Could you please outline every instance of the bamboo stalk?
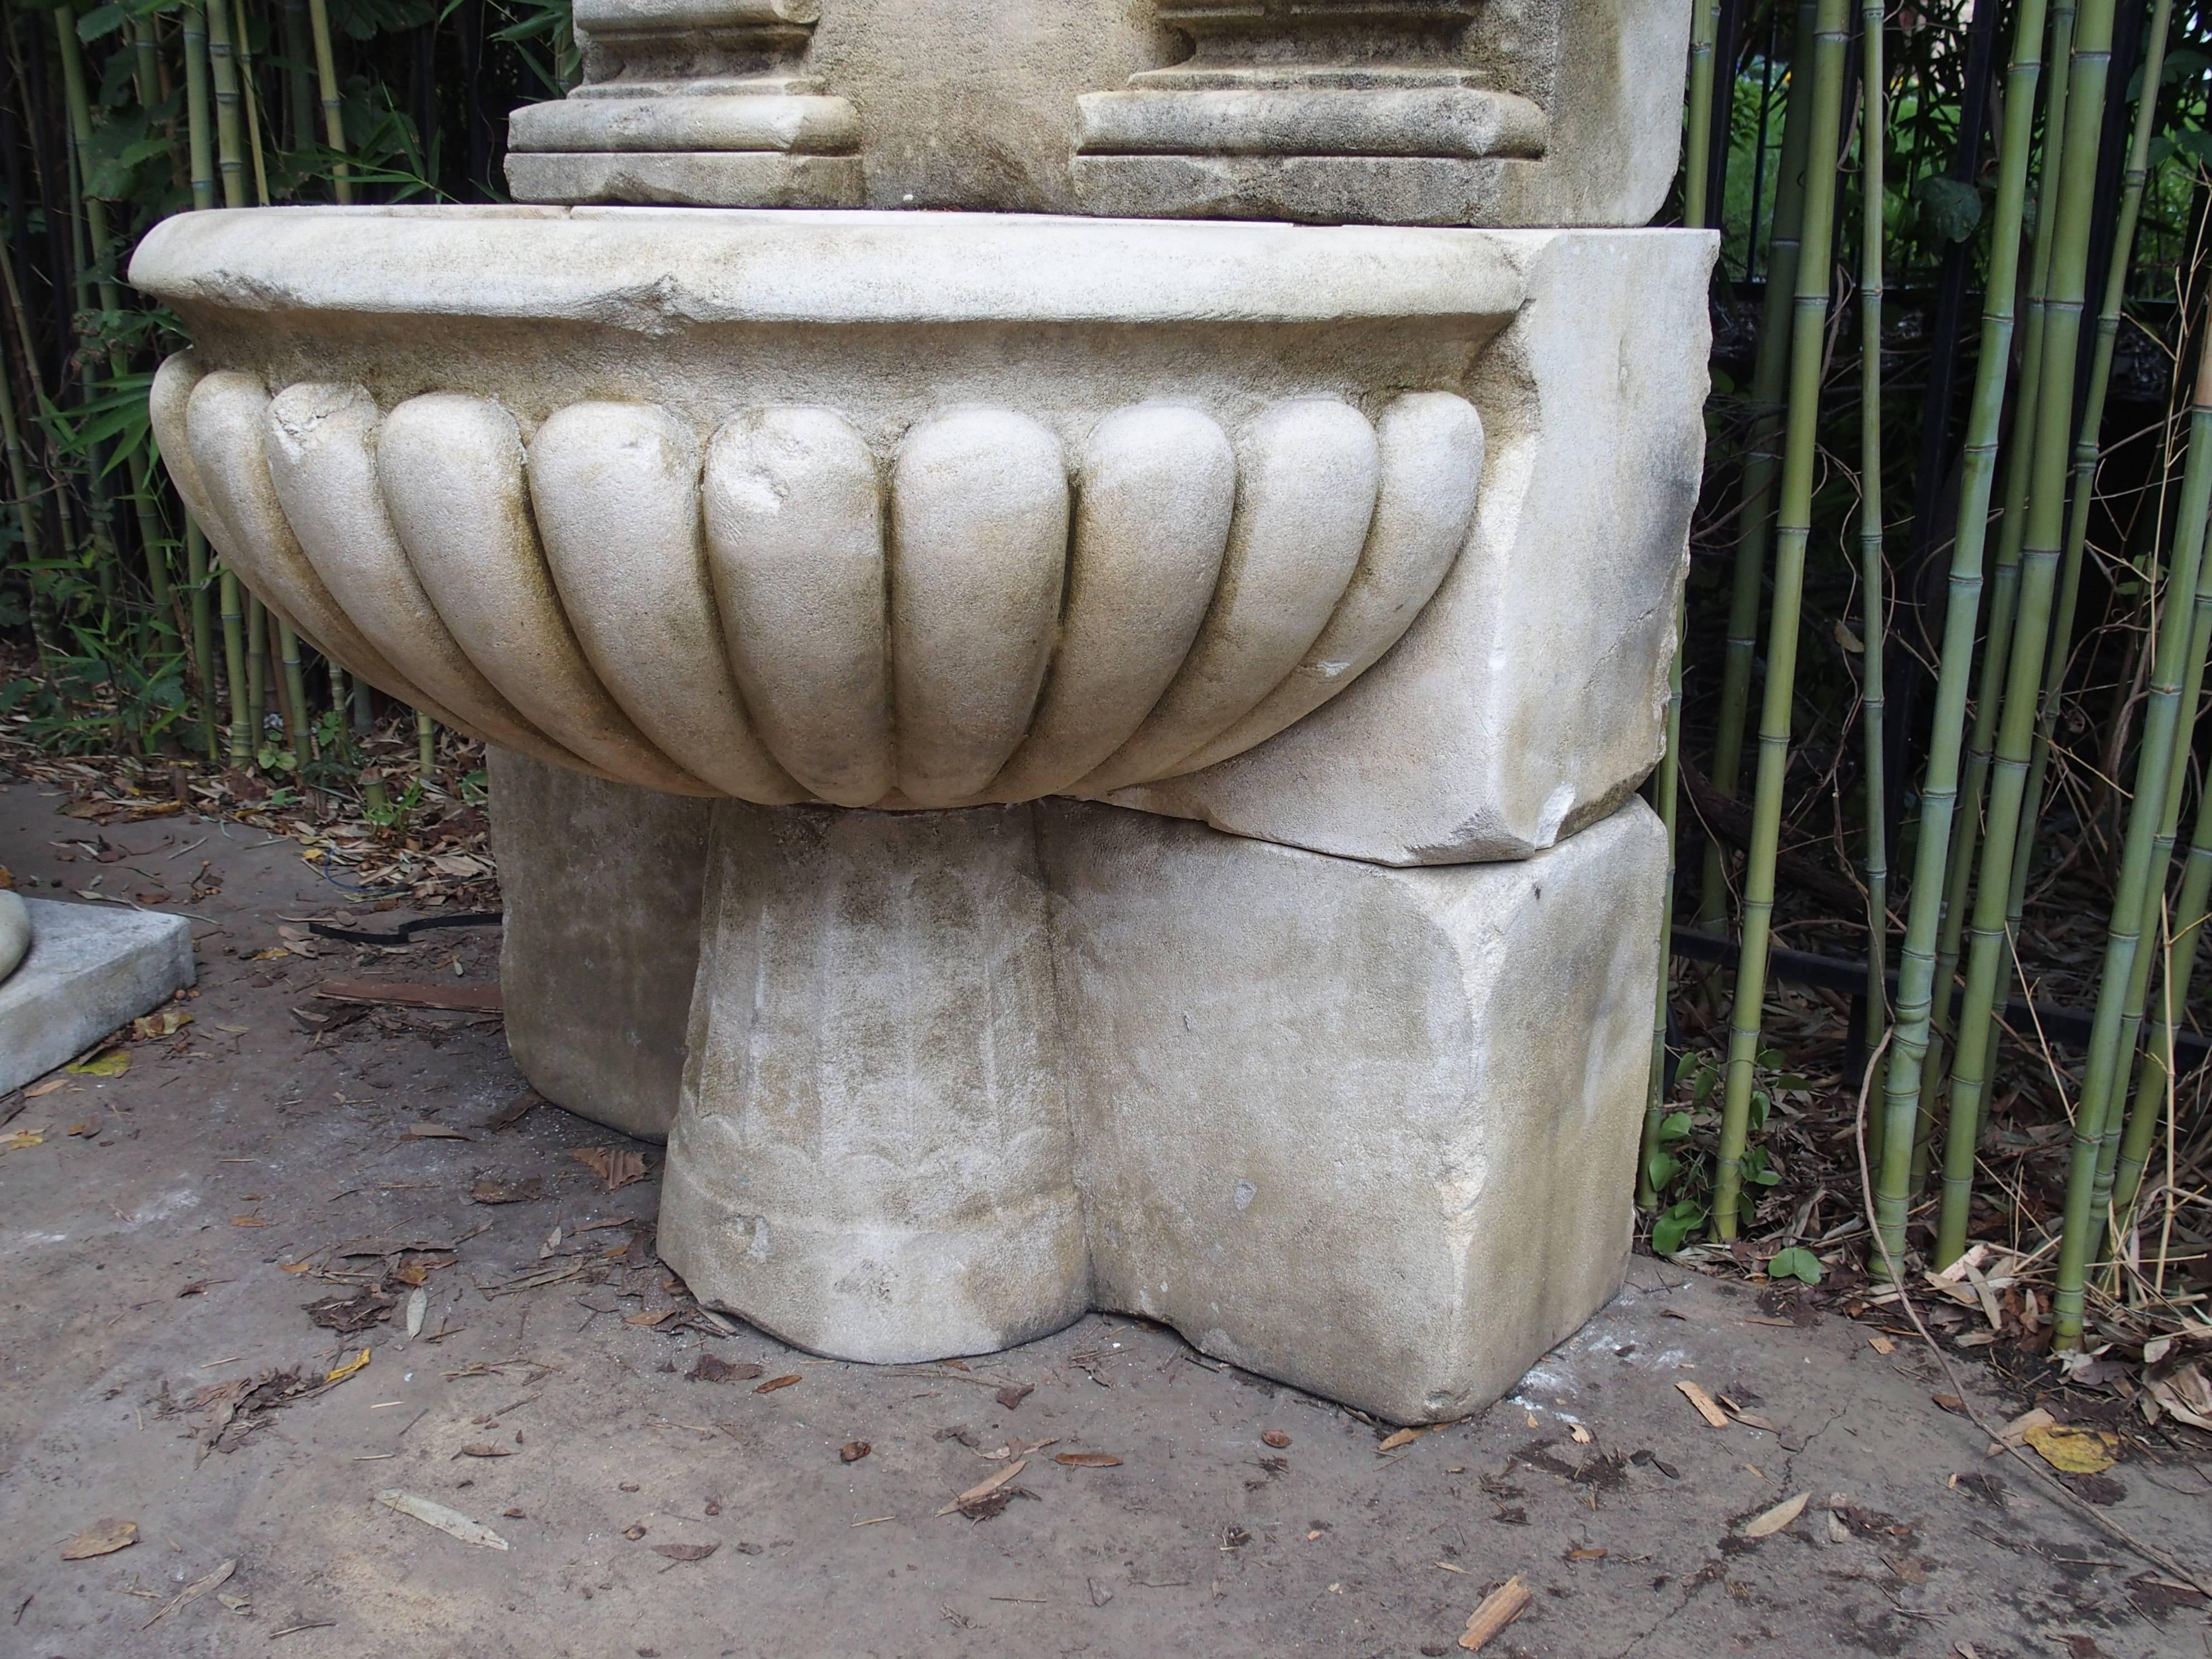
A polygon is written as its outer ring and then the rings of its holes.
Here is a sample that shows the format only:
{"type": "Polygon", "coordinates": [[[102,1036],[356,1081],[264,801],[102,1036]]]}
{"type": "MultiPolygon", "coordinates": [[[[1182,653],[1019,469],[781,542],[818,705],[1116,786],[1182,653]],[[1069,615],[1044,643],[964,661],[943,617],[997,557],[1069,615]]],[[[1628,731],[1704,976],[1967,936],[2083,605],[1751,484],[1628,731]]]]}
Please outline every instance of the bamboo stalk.
{"type": "MultiPolygon", "coordinates": [[[[2191,738],[2205,678],[2208,651],[2212,651],[2212,600],[2202,580],[2192,605],[2191,635],[2186,650],[2184,680],[2179,694],[2177,728],[2166,777],[2164,805],[2150,857],[2151,878],[2147,882],[2137,933],[2154,936],[2166,924],[2166,888],[2192,748],[2191,738]]],[[[2117,1192],[2118,1166],[2124,1139],[2134,1149],[2138,1172],[2163,1105],[2165,1083],[2161,1078],[2154,1102],[2137,1092],[2130,1110],[2125,1095],[2115,1096],[2114,1109],[2107,1112],[2093,1199],[2093,1212],[2101,1217],[2117,1192]]],[[[2171,939],[2165,951],[2138,948],[2131,968],[2118,1047],[2124,1072],[2141,1038],[2151,969],[2161,956],[2168,957],[2166,987],[2170,1001],[2173,978],[2171,939]]],[[[2123,1212],[2135,1196],[2132,1183],[2116,1212],[2123,1212]]]]}
{"type": "Polygon", "coordinates": [[[234,767],[251,765],[258,749],[258,736],[252,711],[248,652],[241,610],[242,587],[234,574],[226,564],[220,572],[219,590],[227,678],[231,717],[228,746],[228,759],[234,767]]]}
{"type": "Polygon", "coordinates": [[[215,97],[219,173],[225,207],[234,209],[248,205],[240,113],[240,93],[232,39],[232,27],[227,0],[216,0],[204,9],[209,62],[215,97]]]}
{"type": "Polygon", "coordinates": [[[2073,456],[2071,505],[2062,567],[2061,591],[2026,799],[2029,808],[2015,857],[2009,915],[2015,928],[2021,915],[2035,838],[2045,798],[2045,782],[2067,667],[2099,461],[2104,409],[2145,184],[2172,0],[2156,0],[2142,64],[2143,93],[2138,100],[2100,313],[2081,425],[2073,456]]]}
{"type": "Polygon", "coordinates": [[[2086,284],[2088,244],[2112,24],[2113,0],[2086,0],[2076,17],[2045,310],[2042,387],[2033,409],[2032,466],[2021,555],[2020,602],[1990,777],[1983,854],[1969,933],[1966,992],[1956,1037],[1936,1253],[1938,1268],[1955,1260],[1966,1246],[1981,1111],[1995,1035],[1995,1003],[2001,981],[2008,977],[2010,940],[2006,927],[2013,857],[2018,836],[2066,514],[2065,484],[2074,434],[2072,399],[2086,284]]]}
{"type": "MultiPolygon", "coordinates": [[[[1816,0],[1799,0],[1769,246],[1763,315],[1751,383],[1752,423],[1747,435],[1738,529],[1711,775],[1715,790],[1734,799],[1739,787],[1760,604],[1766,571],[1769,518],[1780,456],[1774,445],[1781,434],[1784,380],[1789,366],[1790,321],[1799,265],[1813,83],[1804,44],[1813,40],[1816,0]]],[[[1717,923],[1725,914],[1728,887],[1722,848],[1709,837],[1704,860],[1698,919],[1702,927],[1717,923]]]]}
{"type": "MultiPolygon", "coordinates": [[[[326,146],[341,155],[346,152],[341,93],[337,73],[326,0],[308,0],[309,16],[314,46],[319,100],[324,118],[326,146]]],[[[332,165],[333,198],[341,204],[353,201],[349,169],[342,159],[332,165]]]]}
{"type": "MultiPolygon", "coordinates": [[[[1668,1026],[1672,974],[1671,934],[1674,908],[1679,836],[1679,769],[1683,660],[1686,631],[1686,592],[1678,595],[1662,753],[1653,779],[1653,804],[1661,818],[1668,847],[1668,868],[1662,896],[1662,918],[1653,1032],[1644,1124],[1637,1176],[1637,1202],[1648,1208],[1657,1201],[1649,1173],[1664,1113],[1668,1068],[1668,1026]]],[[[1686,228],[1706,228],[1708,166],[1697,149],[1710,138],[1714,97],[1714,0],[1695,0],[1690,58],[1684,218],[1686,228]]]]}
{"type": "Polygon", "coordinates": [[[1882,341],[1886,216],[1885,0],[1863,0],[1860,15],[1863,103],[1861,123],[1861,468],[1860,543],[1863,662],[1861,720],[1864,757],[1869,944],[1866,1041],[1877,1046],[1887,1024],[1887,877],[1885,714],[1886,590],[1882,475],[1882,341]]]}
{"type": "Polygon", "coordinates": [[[1705,228],[1711,222],[1706,198],[1710,170],[1701,149],[1709,143],[1715,97],[1717,7],[1714,0],[1692,0],[1685,125],[1687,136],[1684,168],[1684,226],[1705,228]]]}
{"type": "Polygon", "coordinates": [[[1819,0],[1814,33],[1813,109],[1808,129],[1802,233],[1792,321],[1789,408],[1777,521],[1774,586],[1759,731],[1751,841],[1745,869],[1743,917],[1712,1210],[1713,1233],[1725,1242],[1736,1237],[1754,1069],[1761,1031],[1783,791],[1790,744],[1796,656],[1806,551],[1810,535],[1820,397],[1830,295],[1831,249],[1843,97],[1844,64],[1850,35],[1851,0],[1819,0]]]}
{"type": "Polygon", "coordinates": [[[312,754],[311,719],[297,634],[290,623],[279,616],[276,633],[284,695],[282,700],[287,730],[287,740],[297,767],[303,768],[312,754]]]}
{"type": "MultiPolygon", "coordinates": [[[[2023,320],[2014,428],[2007,459],[1997,555],[1990,576],[1987,646],[1976,694],[1960,810],[1954,813],[1935,983],[1944,988],[1954,984],[1970,906],[1976,850],[2015,624],[2033,447],[2026,434],[2027,411],[2035,406],[2041,388],[2048,285],[2064,154],[2056,136],[2063,131],[2069,85],[2068,65],[2076,13],[2074,0],[2062,0],[2051,8],[2049,62],[2056,66],[2046,88],[2045,142],[2038,183],[2033,259],[2023,320]]],[[[1913,1186],[1923,1181],[1938,1094],[1946,1079],[1942,1068],[1924,1068],[1916,1131],[1913,1186]]],[[[1935,1030],[1954,1036],[1951,999],[1947,994],[1935,1006],[1935,1030]]],[[[2017,105],[2016,124],[2032,128],[2033,85],[2027,102],[2017,105]]]]}
{"type": "Polygon", "coordinates": [[[210,57],[204,12],[198,3],[190,3],[183,9],[181,30],[185,51],[188,135],[191,193],[196,210],[215,206],[216,175],[210,125],[210,57]]]}
{"type": "Polygon", "coordinates": [[[418,775],[427,787],[436,769],[435,737],[436,727],[430,715],[418,709],[416,713],[416,726],[418,751],[418,775]]]}
{"type": "Polygon", "coordinates": [[[258,89],[254,70],[247,20],[243,0],[234,0],[234,52],[236,58],[246,131],[247,148],[255,182],[255,198],[258,205],[270,205],[272,198],[269,185],[260,129],[258,89]]]}
{"type": "Polygon", "coordinates": [[[249,758],[258,759],[264,740],[268,703],[268,628],[266,606],[248,591],[246,597],[246,680],[249,727],[249,758]]]}
{"type": "Polygon", "coordinates": [[[2153,857],[2165,806],[2171,760],[2180,723],[2180,683],[2201,605],[2212,605],[2203,556],[2212,498],[2212,349],[2201,349],[2176,533],[2148,698],[2143,714],[2135,791],[2130,807],[2075,1127],[2052,1309],[2054,1346],[2063,1351],[2079,1345],[2084,1322],[2084,1280],[2087,1263],[2096,1254],[2103,1218],[2094,1201],[2106,1121],[2126,1056],[2120,1045],[2124,1006],[2148,894],[2154,880],[2153,857]]]}
{"type": "Polygon", "coordinates": [[[2188,1006],[2200,947],[2212,902],[2212,790],[2200,791],[2193,833],[2176,900],[2171,912],[2163,957],[2163,992],[2137,1069],[2135,1088],[2136,1102],[2115,1165],[2111,1194],[2114,1212],[2124,1216],[2134,1206],[2160,1121],[2168,1105],[2175,1069],[2173,1042],[2175,1012],[2188,1006]]]}

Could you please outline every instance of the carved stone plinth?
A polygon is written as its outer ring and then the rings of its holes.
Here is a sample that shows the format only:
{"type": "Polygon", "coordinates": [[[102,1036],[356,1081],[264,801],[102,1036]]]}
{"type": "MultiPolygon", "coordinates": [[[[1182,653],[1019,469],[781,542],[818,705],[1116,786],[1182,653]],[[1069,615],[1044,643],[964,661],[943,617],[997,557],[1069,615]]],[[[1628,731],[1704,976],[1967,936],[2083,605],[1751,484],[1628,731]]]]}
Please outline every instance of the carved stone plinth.
{"type": "Polygon", "coordinates": [[[821,78],[805,70],[807,48],[820,12],[817,0],[576,0],[573,21],[584,51],[586,81],[564,100],[525,106],[510,118],[507,171],[516,201],[825,206],[858,204],[862,195],[858,115],[848,99],[823,95],[821,78]]]}
{"type": "MultiPolygon", "coordinates": [[[[700,932],[627,927],[633,981],[671,988],[691,975],[688,1045],[663,1196],[659,1247],[699,1297],[810,1350],[880,1363],[986,1352],[1043,1334],[1096,1305],[1163,1320],[1208,1352],[1401,1421],[1455,1417],[1483,1404],[1613,1294],[1624,1263],[1657,944],[1662,837],[1638,803],[1528,861],[1403,872],[1281,848],[1113,807],[1058,801],[939,813],[893,814],[716,805],[700,932]]],[[[660,886],[690,875],[671,857],[655,796],[590,781],[556,788],[551,768],[503,755],[495,769],[502,877],[525,919],[568,862],[549,855],[562,822],[585,800],[607,872],[629,871],[636,915],[668,916],[660,886]]],[[[570,949],[508,986],[509,1019],[534,1034],[516,1054],[534,1081],[556,1040],[563,1076],[631,1079],[643,1036],[659,1068],[686,1054],[658,1019],[647,1029],[576,1018],[611,965],[570,949]]],[[[584,897],[625,908],[606,875],[584,897]]]]}

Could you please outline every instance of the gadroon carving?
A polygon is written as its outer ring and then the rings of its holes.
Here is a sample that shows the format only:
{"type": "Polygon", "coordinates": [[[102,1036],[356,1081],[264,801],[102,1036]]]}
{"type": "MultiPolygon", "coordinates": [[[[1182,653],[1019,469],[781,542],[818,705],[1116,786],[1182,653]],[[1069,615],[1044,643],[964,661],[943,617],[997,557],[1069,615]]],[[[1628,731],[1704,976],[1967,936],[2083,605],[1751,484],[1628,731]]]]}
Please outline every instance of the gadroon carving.
{"type": "Polygon", "coordinates": [[[458,727],[556,763],[659,790],[780,803],[927,809],[1107,791],[1199,769],[1266,740],[1339,693],[1397,641],[1431,598],[1468,538],[1483,459],[1482,421],[1465,398],[1433,390],[1401,393],[1369,416],[1330,396],[1277,400],[1231,433],[1200,407],[1162,400],[1119,408],[1070,445],[1030,415],[994,408],[951,408],[915,422],[886,457],[836,410],[791,404],[745,410],[705,434],[652,402],[572,402],[527,432],[496,400],[434,392],[382,409],[362,386],[301,382],[271,392],[254,374],[204,369],[185,352],[162,365],[152,394],[157,437],[188,503],[243,580],[319,647],[373,684],[458,727]]]}

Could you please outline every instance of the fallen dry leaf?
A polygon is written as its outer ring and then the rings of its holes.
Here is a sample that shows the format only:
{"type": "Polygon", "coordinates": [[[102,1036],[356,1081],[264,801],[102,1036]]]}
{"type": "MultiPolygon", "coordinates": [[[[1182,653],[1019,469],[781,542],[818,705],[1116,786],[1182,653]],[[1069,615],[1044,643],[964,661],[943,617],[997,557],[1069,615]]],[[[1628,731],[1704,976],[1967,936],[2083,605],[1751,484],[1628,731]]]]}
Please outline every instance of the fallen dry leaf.
{"type": "Polygon", "coordinates": [[[569,1157],[599,1175],[611,1192],[644,1179],[647,1173],[646,1161],[641,1154],[623,1149],[592,1147],[572,1150],[569,1157]]]}
{"type": "Polygon", "coordinates": [[[763,1368],[758,1364],[747,1362],[726,1362],[714,1355],[702,1352],[687,1375],[690,1381],[720,1382],[747,1381],[761,1376],[763,1368]]]}
{"type": "Polygon", "coordinates": [[[1261,1437],[1265,1444],[1276,1449],[1286,1448],[1292,1443],[1292,1438],[1287,1432],[1280,1430],[1272,1429],[1263,1432],[1261,1437]]]}
{"type": "Polygon", "coordinates": [[[1073,1468],[1108,1468],[1121,1466],[1122,1460],[1116,1455],[1101,1452],[1067,1452],[1055,1455],[1054,1462],[1060,1465],[1073,1468]]]}
{"type": "Polygon", "coordinates": [[[2200,1429],[2212,1430],[2212,1389],[2199,1364],[2194,1362],[2176,1368],[2164,1376],[2151,1376],[2147,1384],[2149,1395],[2165,1411],[2182,1421],[2200,1429]]]}
{"type": "Polygon", "coordinates": [[[969,1513],[998,1494],[1000,1489],[1019,1474],[1026,1466],[1026,1459],[1017,1460],[977,1485],[962,1492],[936,1513],[939,1516],[959,1511],[969,1513]]]}
{"type": "Polygon", "coordinates": [[[1015,1384],[1002,1388],[995,1391],[994,1397],[1001,1407],[1009,1411],[1016,1410],[1026,1397],[1034,1391],[1034,1385],[1015,1384]]]}
{"type": "Polygon", "coordinates": [[[497,1458],[514,1455],[514,1449],[492,1443],[481,1442],[464,1444],[454,1455],[475,1458],[497,1458]]]}
{"type": "Polygon", "coordinates": [[[1420,1430],[1407,1428],[1395,1431],[1378,1443],[1376,1448],[1377,1453],[1386,1453],[1412,1443],[1419,1437],[1420,1430]]]}
{"type": "Polygon", "coordinates": [[[757,1385],[753,1391],[757,1394],[764,1394],[781,1389],[797,1383],[803,1379],[797,1374],[790,1374],[772,1378],[757,1385]]]}
{"type": "Polygon", "coordinates": [[[42,1133],[20,1129],[0,1139],[0,1152],[24,1150],[43,1145],[46,1138],[42,1133]]]}
{"type": "Polygon", "coordinates": [[[31,1086],[24,1091],[24,1097],[27,1100],[38,1098],[68,1086],[66,1079],[57,1077],[31,1086]]]}
{"type": "Polygon", "coordinates": [[[85,1060],[67,1066],[64,1070],[72,1074],[111,1078],[123,1075],[129,1070],[131,1062],[127,1054],[117,1049],[85,1060]]]}
{"type": "Polygon", "coordinates": [[[60,1556],[63,1560],[86,1559],[114,1553],[132,1545],[137,1540],[137,1523],[129,1519],[105,1518],[82,1531],[64,1547],[60,1556]]]}
{"type": "Polygon", "coordinates": [[[499,986],[475,987],[429,984],[380,982],[342,979],[325,981],[315,988],[318,997],[336,1001],[433,1009],[438,1011],[497,1013],[503,1009],[499,986]]]}
{"type": "Polygon", "coordinates": [[[872,1449],[871,1443],[859,1439],[847,1443],[840,1448],[839,1455],[842,1462],[848,1463],[854,1462],[869,1455],[872,1449]]]}
{"type": "Polygon", "coordinates": [[[208,1574],[192,1583],[155,1613],[141,1629],[145,1629],[209,1591],[217,1589],[234,1574],[238,1562],[234,1559],[226,1560],[208,1574]]]}
{"type": "Polygon", "coordinates": [[[1725,1428],[1729,1423],[1728,1417],[1705,1389],[1694,1381],[1676,1381],[1674,1385],[1711,1427],[1725,1428]]]}
{"type": "Polygon", "coordinates": [[[354,1359],[328,1373],[325,1380],[326,1385],[339,1382],[370,1364],[371,1350],[365,1347],[360,1351],[354,1359]]]}
{"type": "Polygon", "coordinates": [[[1746,1523],[1741,1534],[1747,1539],[1761,1539],[1783,1530],[1796,1520],[1804,1510],[1809,1499],[1809,1492],[1797,1494],[1776,1504],[1746,1523]]]}
{"type": "Polygon", "coordinates": [[[1534,1596],[1517,1574],[1488,1594],[1470,1616],[1456,1645],[1468,1651],[1478,1651],[1496,1635],[1519,1617],[1534,1596]]]}
{"type": "Polygon", "coordinates": [[[1868,1339],[1869,1346],[1879,1354],[1887,1356],[1894,1352],[1896,1345],[1887,1336],[1877,1333],[1870,1335],[1868,1339]]]}
{"type": "Polygon", "coordinates": [[[505,1551],[511,1547],[495,1532],[447,1506],[398,1489],[386,1489],[378,1493],[378,1502],[443,1532],[465,1544],[505,1551]]]}
{"type": "Polygon", "coordinates": [[[1571,1563],[1601,1559],[1606,1558],[1609,1553],[1606,1547],[1585,1547],[1569,1550],[1565,1559],[1571,1563]]]}
{"type": "Polygon", "coordinates": [[[657,1544],[650,1547],[653,1552],[676,1561],[702,1561],[714,1553],[720,1547],[719,1540],[698,1544],[676,1543],[657,1544]]]}
{"type": "Polygon", "coordinates": [[[1592,1443],[1593,1437],[1590,1431],[1586,1426],[1579,1424],[1571,1425],[1571,1436],[1575,1443],[1588,1444],[1592,1443]]]}
{"type": "Polygon", "coordinates": [[[428,1121],[413,1122],[402,1133],[403,1139],[441,1139],[468,1140],[472,1138],[458,1128],[428,1121]]]}
{"type": "Polygon", "coordinates": [[[2114,1466],[2118,1439],[2109,1431],[2087,1430],[2057,1425],[2042,1425],[2026,1429],[2022,1437],[2045,1462],[2063,1473],[2084,1475],[2099,1474],[2114,1466]]]}

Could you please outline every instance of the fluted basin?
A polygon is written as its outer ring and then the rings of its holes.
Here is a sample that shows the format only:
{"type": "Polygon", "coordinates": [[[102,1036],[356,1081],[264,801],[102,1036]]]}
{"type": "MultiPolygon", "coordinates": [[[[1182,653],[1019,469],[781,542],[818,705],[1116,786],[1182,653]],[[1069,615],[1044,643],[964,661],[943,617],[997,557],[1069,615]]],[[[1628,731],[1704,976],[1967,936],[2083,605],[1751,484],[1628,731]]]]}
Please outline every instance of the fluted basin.
{"type": "Polygon", "coordinates": [[[1468,361],[1514,313],[1522,289],[1512,234],[879,214],[441,207],[181,215],[144,240],[131,278],[180,311],[197,344],[162,366],[152,399],[162,451],[188,502],[247,584],[319,647],[369,681],[463,729],[561,764],[664,790],[774,802],[930,807],[1108,791],[1198,769],[1261,743],[1348,687],[1407,631],[1468,541],[1484,458],[1483,418],[1460,390],[1468,361]]]}

